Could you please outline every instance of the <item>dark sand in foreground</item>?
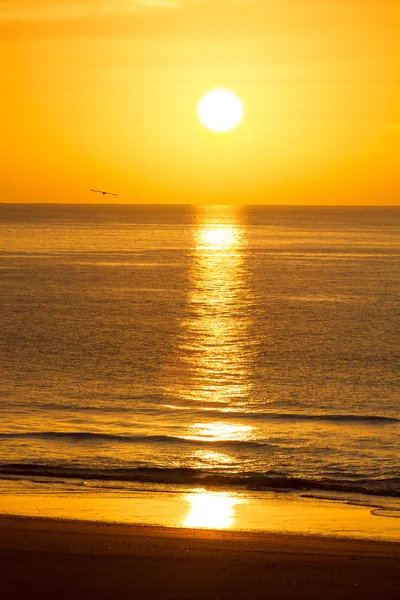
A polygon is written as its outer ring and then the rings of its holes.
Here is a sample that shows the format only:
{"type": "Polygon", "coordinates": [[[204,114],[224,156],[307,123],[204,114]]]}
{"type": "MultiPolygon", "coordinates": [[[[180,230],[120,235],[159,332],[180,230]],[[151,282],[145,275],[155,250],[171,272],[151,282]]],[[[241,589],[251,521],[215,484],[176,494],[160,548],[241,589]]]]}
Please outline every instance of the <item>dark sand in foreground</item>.
{"type": "Polygon", "coordinates": [[[177,529],[95,523],[56,521],[43,519],[0,518],[0,557],[1,597],[7,599],[18,598],[87,599],[96,598],[241,599],[252,598],[283,599],[287,598],[314,599],[362,599],[383,598],[387,600],[400,599],[400,544],[394,543],[242,532],[177,529]]]}

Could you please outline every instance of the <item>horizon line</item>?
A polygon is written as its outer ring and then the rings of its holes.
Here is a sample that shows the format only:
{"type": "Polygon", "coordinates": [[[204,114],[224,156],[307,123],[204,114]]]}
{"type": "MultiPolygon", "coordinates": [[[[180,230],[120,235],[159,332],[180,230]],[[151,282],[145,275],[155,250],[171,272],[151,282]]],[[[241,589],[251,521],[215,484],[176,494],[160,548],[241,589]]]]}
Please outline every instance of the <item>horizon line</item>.
{"type": "Polygon", "coordinates": [[[123,203],[109,202],[7,202],[1,201],[0,205],[15,206],[41,206],[45,205],[54,206],[159,206],[172,206],[176,207],[181,206],[214,206],[247,207],[282,207],[315,208],[400,208],[400,204],[390,204],[386,205],[376,204],[310,204],[262,203],[251,204],[227,203],[189,202],[185,203],[130,202],[123,203]]]}

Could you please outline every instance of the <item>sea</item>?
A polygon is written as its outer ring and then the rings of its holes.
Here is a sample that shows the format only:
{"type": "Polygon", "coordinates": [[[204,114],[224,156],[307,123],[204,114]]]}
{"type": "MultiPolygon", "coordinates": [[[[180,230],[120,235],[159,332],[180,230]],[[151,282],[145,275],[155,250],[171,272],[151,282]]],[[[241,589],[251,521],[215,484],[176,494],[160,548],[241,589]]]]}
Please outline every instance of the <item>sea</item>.
{"type": "Polygon", "coordinates": [[[400,208],[391,207],[364,207],[5,204],[0,204],[0,476],[3,481],[39,481],[49,487],[79,484],[100,492],[114,486],[158,490],[179,486],[229,490],[256,490],[260,493],[284,492],[384,506],[394,515],[400,508],[399,314],[400,208]]]}

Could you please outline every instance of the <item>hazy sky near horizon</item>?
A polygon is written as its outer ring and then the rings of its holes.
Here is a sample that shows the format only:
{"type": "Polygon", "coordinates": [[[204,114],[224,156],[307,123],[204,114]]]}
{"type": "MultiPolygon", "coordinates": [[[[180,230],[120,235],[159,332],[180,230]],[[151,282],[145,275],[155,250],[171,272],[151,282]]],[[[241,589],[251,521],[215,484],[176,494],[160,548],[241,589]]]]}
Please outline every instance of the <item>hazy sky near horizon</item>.
{"type": "Polygon", "coordinates": [[[397,1],[321,0],[0,0],[0,59],[2,70],[2,92],[0,96],[0,171],[3,202],[100,202],[102,197],[89,191],[91,187],[119,192],[118,202],[185,202],[400,205],[400,88],[399,83],[400,47],[397,40],[400,22],[400,9],[397,1]],[[243,100],[245,116],[241,125],[230,133],[219,135],[206,130],[197,120],[196,105],[201,96],[213,87],[229,87],[243,100]]]}

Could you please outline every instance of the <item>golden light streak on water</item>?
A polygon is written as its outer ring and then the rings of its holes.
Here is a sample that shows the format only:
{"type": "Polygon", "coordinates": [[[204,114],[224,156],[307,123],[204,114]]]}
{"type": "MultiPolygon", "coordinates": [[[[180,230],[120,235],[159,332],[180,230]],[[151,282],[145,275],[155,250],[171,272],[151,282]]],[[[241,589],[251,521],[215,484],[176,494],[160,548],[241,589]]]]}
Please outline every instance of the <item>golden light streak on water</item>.
{"type": "Polygon", "coordinates": [[[210,468],[216,467],[220,468],[224,468],[228,469],[234,463],[234,459],[232,457],[225,453],[208,450],[198,450],[193,453],[193,456],[198,462],[197,468],[201,468],[205,465],[210,468]]]}
{"type": "Polygon", "coordinates": [[[189,511],[182,524],[185,527],[226,529],[233,526],[235,519],[235,514],[234,507],[239,504],[244,500],[230,493],[224,492],[209,492],[202,490],[197,493],[189,494],[184,498],[190,503],[189,511]]]}
{"type": "Polygon", "coordinates": [[[203,229],[199,229],[197,233],[198,243],[198,248],[217,250],[222,250],[238,244],[238,232],[237,228],[225,225],[211,225],[203,229]]]}
{"type": "MultiPolygon", "coordinates": [[[[237,417],[226,423],[221,416],[230,412],[246,412],[252,389],[253,352],[249,345],[250,334],[249,305],[252,301],[246,262],[246,238],[241,207],[208,207],[198,207],[197,221],[192,234],[193,241],[187,300],[183,317],[178,330],[174,352],[164,370],[163,387],[171,401],[164,404],[164,408],[175,411],[178,426],[187,430],[179,435],[187,440],[213,444],[222,442],[254,440],[257,436],[257,428],[236,421],[237,417]],[[191,416],[191,409],[197,412],[191,416]],[[204,416],[199,416],[200,410],[204,416]]],[[[200,469],[221,471],[234,468],[233,459],[229,455],[205,449],[190,455],[193,463],[200,469]]]]}
{"type": "Polygon", "coordinates": [[[248,324],[246,306],[249,296],[247,287],[244,257],[245,244],[240,207],[200,207],[198,218],[198,224],[194,231],[193,262],[190,272],[190,289],[188,299],[188,316],[182,324],[182,335],[180,345],[181,359],[186,368],[186,381],[185,388],[180,395],[184,400],[204,404],[223,405],[244,402],[249,393],[248,362],[248,354],[246,346],[248,324]]]}
{"type": "Polygon", "coordinates": [[[254,427],[238,424],[231,424],[223,422],[212,422],[210,423],[196,423],[191,426],[189,431],[189,435],[183,436],[187,439],[201,441],[223,441],[227,440],[244,441],[249,440],[253,438],[254,427]]]}

